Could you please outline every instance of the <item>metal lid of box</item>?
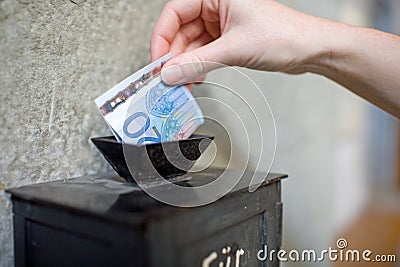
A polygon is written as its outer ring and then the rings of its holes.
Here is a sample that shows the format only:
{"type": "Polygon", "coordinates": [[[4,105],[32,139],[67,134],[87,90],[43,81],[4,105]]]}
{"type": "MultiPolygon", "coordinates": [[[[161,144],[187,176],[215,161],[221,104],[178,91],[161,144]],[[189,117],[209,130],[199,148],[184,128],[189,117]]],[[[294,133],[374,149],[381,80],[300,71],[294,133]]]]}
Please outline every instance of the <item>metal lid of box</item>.
{"type": "MultiPolygon", "coordinates": [[[[131,224],[139,224],[151,218],[163,216],[172,212],[179,212],[185,210],[184,208],[177,208],[160,202],[147,195],[137,184],[129,184],[125,180],[114,174],[100,174],[102,175],[87,176],[50,182],[35,184],[7,190],[12,196],[13,200],[19,199],[39,204],[63,209],[72,212],[97,216],[114,221],[131,224]]],[[[208,183],[214,180],[224,171],[223,169],[210,168],[201,172],[193,173],[188,173],[174,178],[173,182],[182,186],[193,187],[208,183]]],[[[254,172],[246,171],[241,180],[235,188],[223,198],[227,198],[239,194],[249,194],[248,189],[249,180],[254,172]]],[[[287,177],[287,175],[271,173],[265,174],[266,178],[262,186],[265,186],[287,177]]],[[[156,185],[162,190],[169,190],[170,183],[156,185]]],[[[233,170],[224,170],[233,176],[241,174],[241,172],[233,170]]]]}

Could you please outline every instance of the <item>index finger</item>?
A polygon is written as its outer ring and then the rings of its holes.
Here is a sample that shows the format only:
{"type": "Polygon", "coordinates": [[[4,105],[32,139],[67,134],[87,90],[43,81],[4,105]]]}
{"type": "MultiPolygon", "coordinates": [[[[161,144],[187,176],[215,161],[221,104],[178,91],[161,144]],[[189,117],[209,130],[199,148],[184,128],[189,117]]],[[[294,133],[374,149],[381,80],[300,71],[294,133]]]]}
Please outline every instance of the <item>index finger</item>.
{"type": "Polygon", "coordinates": [[[153,61],[164,55],[170,51],[170,47],[173,40],[182,25],[191,21],[200,16],[202,3],[202,0],[195,0],[191,1],[185,0],[172,0],[165,5],[157,22],[154,29],[152,34],[150,48],[151,46],[151,60],[153,61]]]}

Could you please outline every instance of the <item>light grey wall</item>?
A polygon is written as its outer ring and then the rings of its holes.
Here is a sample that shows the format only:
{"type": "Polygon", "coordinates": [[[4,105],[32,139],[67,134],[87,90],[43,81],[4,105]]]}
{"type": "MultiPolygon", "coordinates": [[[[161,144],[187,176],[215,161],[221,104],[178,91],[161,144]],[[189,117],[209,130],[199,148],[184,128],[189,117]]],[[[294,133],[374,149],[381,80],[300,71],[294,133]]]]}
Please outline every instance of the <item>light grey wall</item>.
{"type": "Polygon", "coordinates": [[[89,141],[90,137],[110,134],[93,101],[100,94],[140,67],[149,62],[149,40],[153,25],[157,18],[164,1],[160,0],[113,1],[109,0],[70,0],[33,1],[25,0],[1,0],[0,5],[0,122],[1,129],[0,143],[0,266],[11,266],[13,261],[11,204],[3,189],[33,183],[103,171],[109,168],[89,141]]]}

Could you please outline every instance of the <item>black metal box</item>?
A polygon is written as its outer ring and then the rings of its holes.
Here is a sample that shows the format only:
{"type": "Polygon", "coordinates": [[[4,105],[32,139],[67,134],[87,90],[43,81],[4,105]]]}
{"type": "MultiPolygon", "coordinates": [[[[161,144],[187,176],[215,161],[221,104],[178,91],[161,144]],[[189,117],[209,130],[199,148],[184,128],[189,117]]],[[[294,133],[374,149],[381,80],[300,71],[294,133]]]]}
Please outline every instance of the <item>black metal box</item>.
{"type": "MultiPolygon", "coordinates": [[[[152,199],[137,186],[126,183],[123,179],[112,174],[91,176],[32,185],[8,190],[12,197],[14,217],[15,266],[150,266],[154,267],[219,266],[279,266],[278,261],[260,262],[257,258],[257,252],[266,245],[272,249],[278,249],[281,244],[282,210],[280,182],[287,175],[269,174],[261,187],[250,194],[245,182],[237,186],[226,196],[208,205],[195,208],[180,208],[167,205],[152,199]]],[[[221,171],[216,169],[209,169],[202,172],[185,174],[185,186],[215,178],[221,171]]],[[[230,176],[239,175],[235,171],[230,171],[230,176]]]]}

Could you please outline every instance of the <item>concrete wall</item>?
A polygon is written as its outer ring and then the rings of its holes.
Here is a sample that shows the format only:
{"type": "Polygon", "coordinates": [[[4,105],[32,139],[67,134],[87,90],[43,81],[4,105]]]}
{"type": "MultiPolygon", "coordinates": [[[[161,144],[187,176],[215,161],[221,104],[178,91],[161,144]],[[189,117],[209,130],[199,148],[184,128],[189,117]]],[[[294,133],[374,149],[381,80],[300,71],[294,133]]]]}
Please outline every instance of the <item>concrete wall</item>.
{"type": "Polygon", "coordinates": [[[157,18],[164,1],[160,0],[113,1],[109,0],[53,0],[49,1],[9,0],[0,0],[0,131],[0,266],[11,266],[13,253],[11,204],[3,189],[21,185],[93,173],[106,170],[108,166],[91,144],[89,137],[110,134],[93,102],[94,98],[149,61],[149,40],[153,25],[157,18]]]}

